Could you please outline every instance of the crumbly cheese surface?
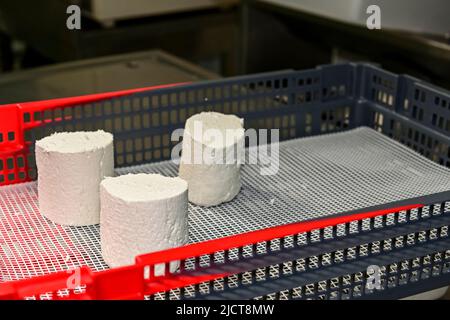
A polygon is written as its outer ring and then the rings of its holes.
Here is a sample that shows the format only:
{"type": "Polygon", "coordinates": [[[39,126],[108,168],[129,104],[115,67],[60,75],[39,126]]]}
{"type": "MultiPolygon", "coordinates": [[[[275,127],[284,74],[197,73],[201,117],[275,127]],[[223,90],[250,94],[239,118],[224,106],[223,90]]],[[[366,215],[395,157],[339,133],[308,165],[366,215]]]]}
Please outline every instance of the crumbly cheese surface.
{"type": "Polygon", "coordinates": [[[93,132],[87,132],[83,131],[75,132],[67,132],[55,133],[40,140],[36,141],[36,146],[40,147],[43,150],[49,152],[72,153],[76,153],[88,151],[92,151],[104,148],[113,142],[113,135],[101,130],[93,132]]]}
{"type": "Polygon", "coordinates": [[[113,135],[100,130],[95,132],[73,132],[57,133],[36,142],[36,161],[38,172],[38,194],[40,211],[45,217],[57,224],[73,226],[85,226],[99,223],[100,215],[99,186],[104,177],[114,175],[113,135]]]}
{"type": "Polygon", "coordinates": [[[236,142],[231,139],[226,139],[227,134],[237,136],[238,138],[244,135],[243,120],[234,115],[228,115],[216,112],[201,112],[189,118],[186,122],[185,129],[190,136],[196,141],[206,146],[214,148],[226,148],[231,146],[236,142]],[[213,137],[214,133],[213,131],[217,131],[224,139],[216,139],[213,137]],[[200,124],[202,130],[195,130],[196,125],[198,129],[200,124]],[[204,134],[209,131],[212,135],[204,134]]]}
{"type": "Polygon", "coordinates": [[[143,201],[147,201],[165,199],[174,197],[186,191],[187,187],[187,182],[179,178],[166,177],[158,174],[129,174],[111,178],[106,178],[102,183],[103,188],[111,195],[124,201],[130,202],[143,201]]]}
{"type": "Polygon", "coordinates": [[[204,206],[213,206],[230,201],[238,194],[241,188],[240,169],[237,150],[243,143],[244,135],[243,120],[233,115],[227,115],[215,112],[202,112],[191,117],[187,120],[183,140],[182,153],[179,170],[179,176],[187,181],[189,186],[189,201],[197,205],[204,206]],[[206,130],[216,130],[223,137],[227,137],[227,130],[230,130],[229,134],[234,135],[233,139],[216,140],[218,139],[208,140],[207,136],[201,135],[195,129],[196,124],[201,124],[203,135],[206,130]],[[198,155],[198,150],[214,155],[215,160],[224,160],[208,162],[203,161],[204,155],[198,155]]]}
{"type": "MultiPolygon", "coordinates": [[[[105,179],[101,184],[100,191],[101,203],[100,226],[100,232],[102,255],[106,263],[111,267],[117,267],[132,264],[138,255],[162,250],[183,245],[188,242],[188,228],[187,221],[188,213],[187,184],[183,179],[166,177],[158,174],[130,174],[118,177],[105,179]]],[[[160,267],[157,272],[162,272],[160,267]]]]}

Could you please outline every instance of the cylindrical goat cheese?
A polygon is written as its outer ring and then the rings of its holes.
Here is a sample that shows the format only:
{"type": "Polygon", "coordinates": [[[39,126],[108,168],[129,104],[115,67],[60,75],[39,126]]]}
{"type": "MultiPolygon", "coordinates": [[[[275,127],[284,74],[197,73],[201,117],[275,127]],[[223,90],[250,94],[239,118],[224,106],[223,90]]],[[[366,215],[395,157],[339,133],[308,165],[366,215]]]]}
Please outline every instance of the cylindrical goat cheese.
{"type": "Polygon", "coordinates": [[[53,222],[58,224],[72,226],[84,226],[100,223],[100,204],[99,191],[100,183],[105,176],[114,176],[113,134],[102,131],[94,132],[70,132],[56,133],[37,141],[35,145],[36,161],[38,173],[38,192],[40,213],[53,222]]]}
{"type": "Polygon", "coordinates": [[[189,201],[199,206],[213,206],[230,201],[239,193],[241,187],[240,170],[242,156],[244,151],[245,135],[243,127],[243,120],[233,115],[227,115],[215,112],[202,112],[187,119],[183,136],[182,151],[179,170],[179,176],[188,182],[189,201]]]}
{"type": "MultiPolygon", "coordinates": [[[[188,202],[187,195],[188,185],[185,181],[177,177],[167,177],[157,174],[144,174],[129,174],[103,180],[100,187],[101,207],[100,232],[102,255],[106,263],[111,267],[118,267],[133,264],[137,255],[153,252],[184,245],[188,243],[188,202]]],[[[172,265],[172,271],[176,266],[172,265]]]]}

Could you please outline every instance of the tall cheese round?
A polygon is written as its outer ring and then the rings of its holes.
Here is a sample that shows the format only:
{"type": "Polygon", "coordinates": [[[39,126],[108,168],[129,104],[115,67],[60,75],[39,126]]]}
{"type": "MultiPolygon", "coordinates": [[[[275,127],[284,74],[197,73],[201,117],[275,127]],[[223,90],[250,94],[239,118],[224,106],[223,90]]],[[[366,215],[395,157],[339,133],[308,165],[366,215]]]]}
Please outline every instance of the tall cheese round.
{"type": "Polygon", "coordinates": [[[179,176],[187,181],[189,186],[189,201],[199,206],[213,206],[230,201],[239,193],[241,187],[240,168],[245,139],[243,124],[243,120],[233,115],[227,115],[215,112],[202,112],[189,118],[186,123],[183,137],[182,152],[179,170],[179,176]]]}
{"type": "Polygon", "coordinates": [[[95,132],[67,132],[54,134],[37,141],[35,145],[36,153],[36,161],[38,172],[38,192],[40,213],[56,224],[74,226],[84,226],[100,223],[100,210],[99,189],[100,183],[105,176],[114,176],[113,135],[102,131],[95,132]]]}
{"type": "Polygon", "coordinates": [[[111,267],[116,267],[133,264],[137,255],[153,252],[184,245],[188,242],[188,233],[187,222],[188,214],[187,183],[183,179],[167,177],[157,174],[129,174],[112,178],[106,178],[101,184],[100,190],[101,202],[101,213],[100,232],[102,255],[106,263],[111,267]]]}

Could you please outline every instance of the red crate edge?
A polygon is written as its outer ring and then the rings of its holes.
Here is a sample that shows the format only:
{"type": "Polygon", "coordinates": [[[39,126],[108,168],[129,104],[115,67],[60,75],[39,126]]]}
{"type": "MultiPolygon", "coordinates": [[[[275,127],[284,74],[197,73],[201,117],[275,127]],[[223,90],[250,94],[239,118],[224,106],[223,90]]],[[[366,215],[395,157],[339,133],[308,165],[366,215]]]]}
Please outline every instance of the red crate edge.
{"type": "Polygon", "coordinates": [[[176,83],[170,84],[111,92],[64,98],[0,105],[0,186],[26,182],[32,180],[28,171],[28,161],[27,156],[29,147],[25,139],[25,130],[45,125],[48,121],[44,119],[35,119],[33,114],[59,108],[67,108],[82,104],[91,103],[109,99],[121,97],[141,92],[166,88],[182,85],[187,83],[176,83]]]}
{"type": "MultiPolygon", "coordinates": [[[[231,275],[224,273],[209,273],[189,275],[176,273],[144,279],[144,268],[149,266],[152,270],[155,265],[171,263],[169,262],[195,257],[219,251],[232,249],[285,237],[300,233],[379,216],[383,216],[397,212],[421,208],[421,203],[393,208],[321,219],[284,225],[221,238],[138,256],[134,265],[97,272],[93,272],[87,267],[82,267],[78,269],[81,284],[85,287],[85,291],[79,294],[72,292],[65,297],[51,297],[55,299],[72,299],[76,300],[87,299],[143,299],[147,295],[213,280],[231,275]]],[[[38,297],[47,293],[54,293],[67,287],[67,282],[70,276],[70,272],[66,271],[22,280],[0,283],[0,300],[15,299],[24,299],[31,296],[38,297]]]]}

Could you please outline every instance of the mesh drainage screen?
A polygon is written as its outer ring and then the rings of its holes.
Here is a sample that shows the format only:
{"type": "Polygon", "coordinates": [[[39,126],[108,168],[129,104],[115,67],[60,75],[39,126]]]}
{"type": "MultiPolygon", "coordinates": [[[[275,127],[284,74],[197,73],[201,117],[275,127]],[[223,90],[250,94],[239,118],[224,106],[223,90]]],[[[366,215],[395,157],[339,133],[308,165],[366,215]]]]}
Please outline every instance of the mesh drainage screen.
{"type": "MultiPolygon", "coordinates": [[[[239,195],[231,202],[212,208],[204,208],[189,205],[190,241],[195,242],[298,221],[312,219],[337,213],[430,194],[450,190],[450,170],[436,164],[398,143],[369,128],[362,127],[347,132],[293,140],[281,143],[279,147],[279,173],[272,176],[261,176],[259,165],[244,165],[242,171],[243,187],[239,195]]],[[[55,225],[41,216],[38,210],[36,182],[0,188],[0,281],[6,281],[39,275],[85,265],[97,271],[108,268],[101,258],[98,226],[80,227],[66,227],[55,225]]],[[[145,172],[156,172],[172,176],[177,174],[177,165],[171,162],[162,162],[140,166],[117,169],[118,174],[145,172]]]]}

